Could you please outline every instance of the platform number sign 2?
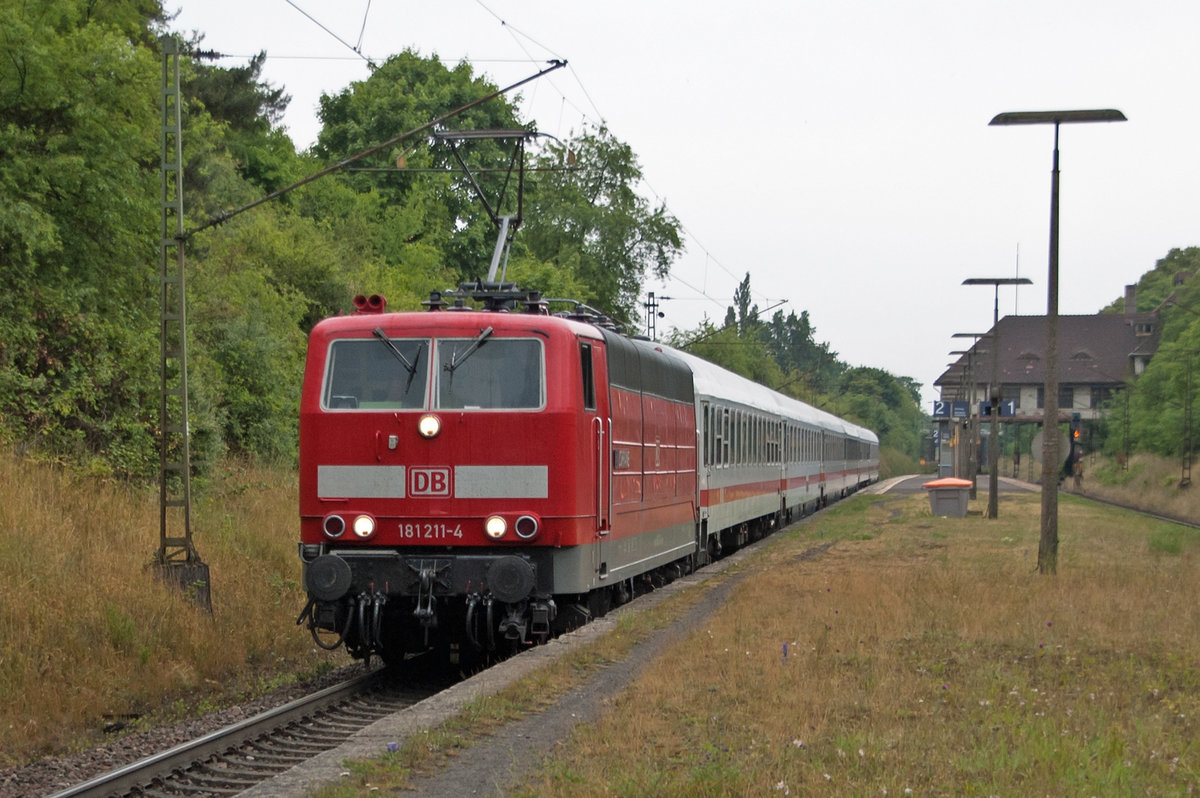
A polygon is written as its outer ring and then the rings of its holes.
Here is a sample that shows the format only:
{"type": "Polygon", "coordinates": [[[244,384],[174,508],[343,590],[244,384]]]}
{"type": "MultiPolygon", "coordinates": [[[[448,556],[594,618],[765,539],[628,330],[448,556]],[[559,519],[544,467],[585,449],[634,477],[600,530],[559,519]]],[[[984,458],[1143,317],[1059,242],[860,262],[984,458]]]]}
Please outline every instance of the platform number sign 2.
{"type": "Polygon", "coordinates": [[[951,414],[951,402],[943,400],[933,400],[933,413],[932,415],[934,419],[948,419],[951,414]]]}

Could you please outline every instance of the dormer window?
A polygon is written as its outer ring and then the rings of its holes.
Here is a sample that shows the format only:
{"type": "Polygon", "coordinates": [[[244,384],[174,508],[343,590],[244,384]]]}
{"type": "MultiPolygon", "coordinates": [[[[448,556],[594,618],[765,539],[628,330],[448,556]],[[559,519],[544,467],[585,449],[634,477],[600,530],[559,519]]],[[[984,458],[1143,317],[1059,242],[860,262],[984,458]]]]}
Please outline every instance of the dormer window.
{"type": "Polygon", "coordinates": [[[1153,325],[1149,322],[1137,322],[1135,325],[1135,335],[1140,336],[1147,336],[1153,334],[1153,325]]]}

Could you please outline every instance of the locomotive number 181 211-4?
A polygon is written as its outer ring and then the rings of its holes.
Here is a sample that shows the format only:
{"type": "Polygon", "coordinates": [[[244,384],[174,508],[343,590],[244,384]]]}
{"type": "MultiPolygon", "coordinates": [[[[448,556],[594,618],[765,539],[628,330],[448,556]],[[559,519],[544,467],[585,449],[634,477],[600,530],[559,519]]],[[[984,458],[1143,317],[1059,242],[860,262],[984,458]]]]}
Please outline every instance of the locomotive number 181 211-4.
{"type": "Polygon", "coordinates": [[[435,522],[400,522],[398,526],[399,536],[403,539],[412,539],[431,540],[451,538],[461,539],[463,535],[460,524],[451,525],[435,522]]]}

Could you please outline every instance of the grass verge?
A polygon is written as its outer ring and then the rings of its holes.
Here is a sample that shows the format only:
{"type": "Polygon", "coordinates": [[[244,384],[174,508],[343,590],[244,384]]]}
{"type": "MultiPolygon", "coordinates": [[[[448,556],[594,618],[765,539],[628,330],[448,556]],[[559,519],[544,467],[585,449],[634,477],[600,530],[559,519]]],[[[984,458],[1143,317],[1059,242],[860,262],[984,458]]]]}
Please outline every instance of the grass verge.
{"type": "Polygon", "coordinates": [[[179,719],[236,702],[320,670],[349,662],[343,651],[330,655],[315,651],[306,633],[293,623],[304,602],[297,554],[295,473],[231,463],[205,487],[193,504],[196,547],[210,569],[213,614],[200,610],[179,591],[160,582],[149,567],[158,548],[158,491],[80,477],[58,468],[21,460],[4,451],[0,458],[0,599],[0,767],[22,764],[42,756],[64,753],[100,742],[114,725],[134,730],[150,723],[179,719]]]}
{"type": "MultiPolygon", "coordinates": [[[[855,497],[802,526],[739,567],[753,569],[717,614],[665,654],[593,723],[579,726],[520,793],[531,796],[1028,794],[1089,795],[1189,793],[1200,783],[1200,535],[1065,495],[1060,503],[1060,573],[1048,578],[1036,573],[1040,505],[1037,495],[1004,496],[997,520],[932,518],[926,497],[855,497]],[[817,542],[838,541],[818,559],[804,556],[817,542]]],[[[357,779],[322,797],[401,788],[411,767],[397,754],[361,767],[357,779]]],[[[511,696],[535,695],[564,676],[562,670],[510,688],[511,696]]],[[[539,710],[500,702],[489,711],[500,725],[507,713],[539,710]]],[[[454,751],[470,745],[472,738],[452,730],[454,751]]]]}

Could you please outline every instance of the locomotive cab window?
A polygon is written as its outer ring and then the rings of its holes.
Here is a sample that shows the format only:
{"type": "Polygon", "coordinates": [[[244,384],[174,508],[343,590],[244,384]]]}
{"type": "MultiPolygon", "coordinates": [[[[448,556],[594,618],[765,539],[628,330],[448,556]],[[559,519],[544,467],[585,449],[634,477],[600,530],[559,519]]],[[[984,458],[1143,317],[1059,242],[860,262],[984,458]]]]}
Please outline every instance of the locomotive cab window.
{"type": "Polygon", "coordinates": [[[583,400],[585,410],[592,411],[596,410],[596,400],[593,365],[593,355],[592,344],[581,342],[580,347],[583,400]]]}
{"type": "Polygon", "coordinates": [[[489,328],[475,338],[457,339],[439,339],[436,343],[437,379],[435,408],[440,409],[537,409],[544,405],[545,390],[543,350],[540,340],[492,337],[489,328]]]}
{"type": "Polygon", "coordinates": [[[427,339],[372,339],[345,339],[333,341],[329,349],[322,399],[323,407],[330,410],[347,409],[400,409],[424,407],[427,387],[429,343],[427,339]]]}

